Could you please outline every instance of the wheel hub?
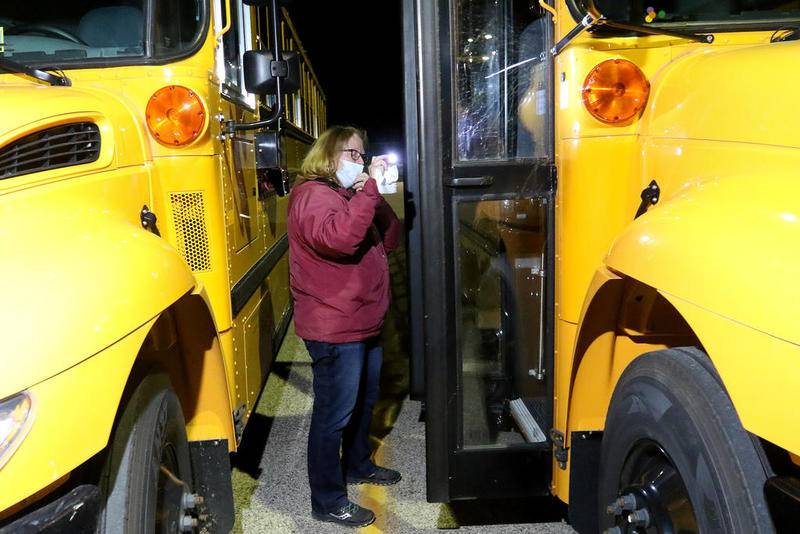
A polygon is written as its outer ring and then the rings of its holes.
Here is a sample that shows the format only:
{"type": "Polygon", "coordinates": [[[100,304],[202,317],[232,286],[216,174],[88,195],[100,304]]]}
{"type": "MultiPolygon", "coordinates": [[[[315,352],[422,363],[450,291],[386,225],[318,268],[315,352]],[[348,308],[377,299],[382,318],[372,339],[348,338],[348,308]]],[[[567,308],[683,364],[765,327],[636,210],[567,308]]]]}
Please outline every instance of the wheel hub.
{"type": "Polygon", "coordinates": [[[657,534],[698,533],[699,529],[686,486],[676,468],[670,459],[659,445],[650,441],[642,441],[633,448],[621,470],[619,498],[607,505],[606,513],[613,518],[614,526],[606,530],[604,534],[657,534]]]}
{"type": "Polygon", "coordinates": [[[159,467],[158,488],[158,504],[156,514],[156,532],[164,534],[173,534],[185,532],[193,532],[199,525],[202,518],[195,515],[196,508],[203,503],[203,497],[190,492],[189,486],[175,474],[177,462],[170,450],[166,447],[159,467]]]}

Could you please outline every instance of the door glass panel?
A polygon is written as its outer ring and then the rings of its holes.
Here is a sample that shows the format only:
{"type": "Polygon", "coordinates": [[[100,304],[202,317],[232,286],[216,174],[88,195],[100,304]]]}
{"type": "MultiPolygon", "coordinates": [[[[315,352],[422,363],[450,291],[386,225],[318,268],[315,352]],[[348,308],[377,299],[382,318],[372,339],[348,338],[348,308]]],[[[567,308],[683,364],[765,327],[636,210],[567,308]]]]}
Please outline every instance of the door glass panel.
{"type": "Polygon", "coordinates": [[[549,132],[548,49],[548,20],[533,2],[519,0],[504,2],[493,0],[457,0],[455,4],[454,61],[456,107],[455,111],[457,155],[459,161],[493,160],[498,161],[521,158],[545,158],[552,154],[549,132]]]}
{"type": "MultiPolygon", "coordinates": [[[[223,37],[223,45],[224,65],[225,73],[224,82],[233,93],[243,93],[241,81],[242,75],[241,57],[244,51],[244,45],[241,33],[241,4],[235,0],[231,0],[230,5],[231,27],[223,37]]],[[[225,16],[223,9],[223,17],[225,16]]]]}
{"type": "Polygon", "coordinates": [[[528,199],[472,200],[458,202],[456,209],[457,222],[458,274],[460,295],[457,322],[462,382],[462,438],[464,447],[501,446],[545,441],[544,431],[550,427],[546,410],[547,388],[543,370],[543,333],[547,222],[547,201],[541,197],[528,199]]]}
{"type": "MultiPolygon", "coordinates": [[[[217,48],[217,74],[221,80],[221,90],[223,95],[236,102],[244,105],[251,110],[255,110],[256,96],[246,92],[244,83],[243,56],[245,51],[253,48],[253,41],[251,17],[251,7],[242,5],[241,0],[230,0],[230,8],[231,26],[222,39],[222,46],[217,48]]],[[[221,26],[215,30],[220,31],[227,21],[225,11],[225,1],[221,0],[215,6],[215,14],[219,18],[221,26]]]]}

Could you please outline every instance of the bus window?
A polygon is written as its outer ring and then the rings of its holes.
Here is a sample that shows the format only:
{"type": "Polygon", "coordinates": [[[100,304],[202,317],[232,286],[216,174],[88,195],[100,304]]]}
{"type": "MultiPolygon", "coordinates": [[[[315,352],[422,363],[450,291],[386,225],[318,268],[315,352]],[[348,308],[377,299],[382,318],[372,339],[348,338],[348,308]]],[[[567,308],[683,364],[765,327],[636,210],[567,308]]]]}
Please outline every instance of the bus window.
{"type": "Polygon", "coordinates": [[[527,2],[520,1],[499,3],[492,0],[461,0],[456,4],[455,59],[455,73],[457,152],[459,161],[502,160],[521,158],[544,158],[551,154],[551,142],[548,136],[548,80],[546,74],[547,51],[545,37],[547,20],[527,2]]]}
{"type": "Polygon", "coordinates": [[[95,61],[134,64],[139,58],[154,57],[173,57],[187,52],[199,45],[200,36],[205,26],[206,15],[204,5],[201,0],[111,1],[94,0],[81,2],[65,2],[61,0],[45,0],[33,2],[3,2],[0,6],[0,28],[5,37],[4,56],[32,65],[63,68],[88,67],[95,61]],[[153,9],[153,17],[156,23],[151,42],[148,33],[144,31],[149,9],[153,9]]]}
{"type": "Polygon", "coordinates": [[[202,22],[202,15],[200,6],[196,0],[162,0],[156,4],[154,20],[155,22],[153,47],[156,55],[169,55],[179,50],[189,48],[194,40],[202,22]]]}

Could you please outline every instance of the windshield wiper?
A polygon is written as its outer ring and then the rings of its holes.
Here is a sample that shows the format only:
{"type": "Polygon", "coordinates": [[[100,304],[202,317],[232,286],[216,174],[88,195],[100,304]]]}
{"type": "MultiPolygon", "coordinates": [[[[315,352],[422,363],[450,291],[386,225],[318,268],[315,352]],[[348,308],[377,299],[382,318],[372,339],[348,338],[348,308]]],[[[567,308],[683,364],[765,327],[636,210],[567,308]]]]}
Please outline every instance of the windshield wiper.
{"type": "Polygon", "coordinates": [[[603,27],[649,35],[664,35],[710,44],[714,42],[714,34],[699,34],[688,32],[670,30],[656,26],[645,26],[614,21],[607,18],[598,10],[593,1],[589,0],[587,12],[581,21],[554,46],[551,52],[555,56],[574,39],[585,31],[603,27]]]}
{"type": "Polygon", "coordinates": [[[16,61],[0,56],[0,70],[3,70],[14,73],[21,73],[39,80],[54,86],[71,86],[71,82],[68,77],[43,71],[16,61]]]}

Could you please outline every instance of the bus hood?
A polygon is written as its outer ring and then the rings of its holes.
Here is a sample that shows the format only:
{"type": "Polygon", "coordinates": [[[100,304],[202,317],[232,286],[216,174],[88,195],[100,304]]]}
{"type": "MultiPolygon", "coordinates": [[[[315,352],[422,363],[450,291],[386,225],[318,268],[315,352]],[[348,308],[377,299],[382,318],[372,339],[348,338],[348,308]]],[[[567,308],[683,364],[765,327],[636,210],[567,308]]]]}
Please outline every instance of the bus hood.
{"type": "MultiPolygon", "coordinates": [[[[21,138],[50,128],[72,123],[83,122],[95,123],[99,127],[101,138],[101,155],[98,161],[92,168],[103,167],[119,167],[138,164],[149,158],[141,129],[131,109],[119,96],[103,90],[93,88],[63,87],[26,84],[0,84],[0,107],[3,111],[3,120],[0,126],[0,151],[21,138]]],[[[86,165],[72,167],[62,167],[58,170],[35,173],[0,180],[0,192],[32,182],[38,183],[42,178],[61,178],[73,172],[83,173],[87,172],[86,165]]]]}
{"type": "Polygon", "coordinates": [[[800,169],[800,106],[795,100],[800,81],[797,59],[800,54],[800,41],[749,46],[699,48],[676,58],[652,78],[652,92],[640,128],[643,185],[655,178],[661,189],[660,201],[617,238],[606,261],[610,267],[668,293],[723,316],[779,338],[800,344],[800,329],[796,326],[800,310],[800,169]]]}
{"type": "Polygon", "coordinates": [[[652,87],[649,105],[642,118],[640,135],[653,138],[718,140],[720,141],[800,148],[800,104],[797,98],[797,89],[800,85],[800,69],[797,64],[800,53],[800,41],[741,47],[700,48],[676,58],[651,80],[652,87]]]}
{"type": "Polygon", "coordinates": [[[27,135],[71,122],[92,122],[98,125],[101,146],[98,161],[71,166],[56,166],[47,170],[0,179],[0,294],[4,300],[0,312],[0,370],[0,399],[51,377],[99,353],[149,321],[195,286],[194,278],[179,253],[164,240],[143,229],[139,216],[144,205],[153,207],[151,166],[146,164],[144,143],[134,115],[121,99],[92,88],[1,85],[0,106],[4,113],[0,130],[0,150],[27,135]]]}
{"type": "Polygon", "coordinates": [[[0,399],[49,378],[104,350],[152,319],[195,286],[195,280],[182,256],[164,240],[142,228],[138,213],[149,198],[149,170],[144,166],[134,166],[64,180],[0,196],[0,247],[3,257],[0,263],[0,294],[4,300],[0,312],[0,367],[3,371],[0,381],[0,399]]]}

